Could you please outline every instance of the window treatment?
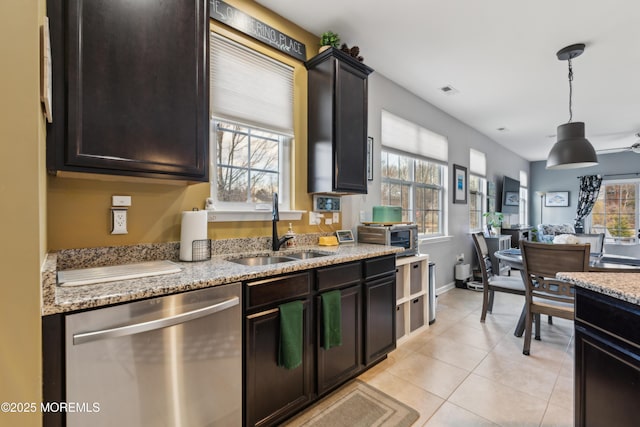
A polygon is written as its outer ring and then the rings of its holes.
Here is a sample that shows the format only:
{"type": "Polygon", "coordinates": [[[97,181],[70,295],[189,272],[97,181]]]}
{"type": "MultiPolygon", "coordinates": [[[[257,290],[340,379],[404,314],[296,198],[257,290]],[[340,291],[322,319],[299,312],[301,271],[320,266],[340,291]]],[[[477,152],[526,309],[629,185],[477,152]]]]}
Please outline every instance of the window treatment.
{"type": "Polygon", "coordinates": [[[577,233],[584,232],[584,218],[591,213],[592,210],[598,196],[602,180],[601,175],[591,175],[587,176],[582,176],[577,178],[580,180],[580,187],[579,198],[577,208],[577,213],[574,222],[574,227],[577,233]]]}

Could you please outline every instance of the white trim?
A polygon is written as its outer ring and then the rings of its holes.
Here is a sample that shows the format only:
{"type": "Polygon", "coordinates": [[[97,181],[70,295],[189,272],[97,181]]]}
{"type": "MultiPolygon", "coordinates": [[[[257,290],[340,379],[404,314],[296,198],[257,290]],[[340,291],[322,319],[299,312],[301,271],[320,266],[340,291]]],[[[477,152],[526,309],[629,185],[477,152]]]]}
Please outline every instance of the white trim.
{"type": "Polygon", "coordinates": [[[436,296],[440,296],[440,295],[449,291],[455,288],[455,282],[452,282],[445,285],[435,289],[436,296]]]}
{"type": "MultiPolygon", "coordinates": [[[[226,210],[222,211],[214,210],[208,210],[208,222],[224,222],[247,221],[268,221],[272,219],[272,213],[270,210],[266,211],[236,211],[226,210]]],[[[302,214],[307,213],[307,211],[299,210],[280,210],[279,213],[280,220],[286,221],[299,220],[302,218],[302,214]]]]}
{"type": "Polygon", "coordinates": [[[419,237],[419,245],[422,244],[426,244],[439,243],[451,241],[453,238],[453,236],[447,235],[446,236],[428,237],[422,237],[424,238],[419,237]]]}

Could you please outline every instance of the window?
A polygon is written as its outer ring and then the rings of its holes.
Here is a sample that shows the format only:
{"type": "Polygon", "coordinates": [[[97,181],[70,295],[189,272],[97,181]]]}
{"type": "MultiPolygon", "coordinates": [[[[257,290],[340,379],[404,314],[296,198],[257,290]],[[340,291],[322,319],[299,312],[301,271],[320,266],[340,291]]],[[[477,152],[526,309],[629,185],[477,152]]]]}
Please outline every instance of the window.
{"type": "Polygon", "coordinates": [[[446,188],[448,145],[446,138],[409,121],[383,110],[381,114],[381,139],[383,148],[381,154],[381,204],[401,206],[403,211],[403,220],[417,223],[419,233],[427,237],[443,236],[446,232],[446,188]]]}
{"type": "Polygon", "coordinates": [[[520,196],[519,219],[519,223],[524,225],[528,224],[528,187],[528,174],[524,171],[520,171],[520,196]]]}
{"type": "Polygon", "coordinates": [[[484,190],[486,187],[486,157],[484,153],[470,148],[469,179],[468,187],[469,189],[469,225],[470,231],[479,231],[483,229],[483,214],[486,210],[485,205],[485,194],[484,190]]]}
{"type": "Polygon", "coordinates": [[[638,197],[640,186],[640,180],[621,180],[603,182],[597,199],[591,214],[591,233],[605,233],[605,243],[626,244],[637,244],[638,216],[638,197]]]}
{"type": "Polygon", "coordinates": [[[293,68],[219,35],[211,32],[210,70],[211,144],[212,167],[211,180],[211,198],[216,210],[242,211],[269,210],[274,192],[278,192],[280,209],[290,209],[290,148],[293,136],[293,68]]]}
{"type": "Polygon", "coordinates": [[[215,159],[215,175],[213,179],[216,190],[217,201],[232,204],[243,203],[271,203],[274,192],[282,193],[280,186],[283,167],[281,165],[288,161],[288,138],[279,134],[265,131],[231,122],[214,120],[215,147],[214,151],[215,159]]]}
{"type": "Polygon", "coordinates": [[[469,216],[470,214],[469,223],[470,231],[479,231],[483,229],[483,214],[486,210],[484,207],[485,196],[484,191],[485,186],[486,186],[484,178],[470,173],[469,178],[469,216]]]}
{"type": "Polygon", "coordinates": [[[401,206],[403,213],[403,221],[414,221],[418,226],[419,233],[429,236],[438,236],[444,234],[443,214],[444,190],[443,181],[446,174],[446,166],[419,157],[396,153],[383,149],[381,155],[382,160],[381,175],[381,200],[383,205],[401,206]]]}

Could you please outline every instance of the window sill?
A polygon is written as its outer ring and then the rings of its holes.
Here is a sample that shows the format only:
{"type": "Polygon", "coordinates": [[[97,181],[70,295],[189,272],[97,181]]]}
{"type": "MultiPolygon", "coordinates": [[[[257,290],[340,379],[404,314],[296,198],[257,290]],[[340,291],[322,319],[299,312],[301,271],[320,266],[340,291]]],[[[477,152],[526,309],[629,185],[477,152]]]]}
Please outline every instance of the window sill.
{"type": "MultiPolygon", "coordinates": [[[[249,211],[230,211],[208,210],[208,222],[226,222],[249,221],[270,221],[272,218],[272,214],[271,210],[249,211]]],[[[302,219],[302,214],[307,212],[296,210],[289,211],[279,210],[279,216],[280,220],[288,221],[294,221],[302,219]]]]}
{"type": "Polygon", "coordinates": [[[420,238],[419,236],[419,244],[424,244],[439,243],[444,242],[451,241],[453,237],[451,236],[438,236],[436,237],[426,237],[420,238]]]}

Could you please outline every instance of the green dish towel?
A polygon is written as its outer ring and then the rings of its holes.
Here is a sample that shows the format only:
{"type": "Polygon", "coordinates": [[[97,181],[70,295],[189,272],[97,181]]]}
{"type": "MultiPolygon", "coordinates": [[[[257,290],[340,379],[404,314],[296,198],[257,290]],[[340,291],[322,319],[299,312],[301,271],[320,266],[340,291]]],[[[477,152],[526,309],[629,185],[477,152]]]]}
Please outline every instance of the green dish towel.
{"type": "Polygon", "coordinates": [[[303,306],[302,301],[294,301],[279,306],[280,318],[280,335],[278,357],[278,365],[287,369],[295,369],[302,363],[303,343],[303,306]]]}
{"type": "Polygon", "coordinates": [[[322,306],[323,342],[323,346],[326,351],[333,347],[337,347],[342,345],[341,314],[341,291],[337,290],[321,293],[322,306]]]}

